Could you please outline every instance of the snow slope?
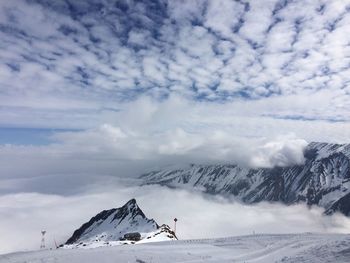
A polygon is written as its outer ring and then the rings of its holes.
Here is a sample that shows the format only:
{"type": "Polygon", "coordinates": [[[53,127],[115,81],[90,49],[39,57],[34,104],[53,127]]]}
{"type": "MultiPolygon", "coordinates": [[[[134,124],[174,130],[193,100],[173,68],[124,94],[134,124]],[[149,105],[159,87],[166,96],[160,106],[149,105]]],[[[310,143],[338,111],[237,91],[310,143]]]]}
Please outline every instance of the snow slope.
{"type": "Polygon", "coordinates": [[[309,234],[262,235],[254,235],[214,239],[192,240],[159,242],[135,245],[104,247],[89,249],[68,249],[47,250],[28,252],[21,252],[4,255],[0,255],[0,263],[22,263],[26,262],[35,263],[79,263],[93,263],[97,262],[102,263],[134,262],[139,263],[154,263],[189,262],[193,263],[200,262],[264,262],[268,263],[273,262],[337,262],[341,263],[350,262],[350,235],[332,234],[309,234]]]}

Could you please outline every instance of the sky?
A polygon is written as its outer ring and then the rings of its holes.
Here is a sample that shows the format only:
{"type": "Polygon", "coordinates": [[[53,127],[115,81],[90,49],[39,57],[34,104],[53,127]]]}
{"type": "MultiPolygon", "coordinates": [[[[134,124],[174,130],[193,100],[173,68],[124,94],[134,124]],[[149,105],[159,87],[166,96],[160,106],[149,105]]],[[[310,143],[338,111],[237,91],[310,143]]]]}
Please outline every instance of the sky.
{"type": "Polygon", "coordinates": [[[350,142],[350,86],[350,47],[348,37],[350,29],[350,1],[256,1],[233,1],[229,0],[197,1],[65,0],[48,1],[16,0],[0,2],[0,156],[0,171],[3,178],[42,176],[46,174],[87,172],[120,175],[138,175],[144,168],[183,162],[222,162],[253,166],[269,167],[277,165],[261,155],[272,156],[289,152],[294,163],[303,162],[302,149],[311,141],[346,143],[350,142]]]}
{"type": "MultiPolygon", "coordinates": [[[[155,167],[186,163],[233,163],[250,167],[269,167],[302,163],[304,146],[313,141],[340,143],[350,143],[350,0],[321,1],[285,0],[193,0],[189,1],[145,0],[14,0],[0,2],[0,214],[10,219],[20,218],[23,208],[12,210],[7,205],[22,196],[34,202],[79,197],[93,193],[95,185],[119,185],[115,178],[134,178],[155,167]]],[[[96,211],[104,205],[96,203],[96,211]]]]}

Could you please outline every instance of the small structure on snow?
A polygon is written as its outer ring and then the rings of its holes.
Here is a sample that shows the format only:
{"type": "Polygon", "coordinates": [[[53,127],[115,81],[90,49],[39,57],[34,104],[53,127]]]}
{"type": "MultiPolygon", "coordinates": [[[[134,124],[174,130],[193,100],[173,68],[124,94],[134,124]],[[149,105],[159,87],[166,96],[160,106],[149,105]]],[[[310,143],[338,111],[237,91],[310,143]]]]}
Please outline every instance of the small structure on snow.
{"type": "Polygon", "coordinates": [[[119,239],[122,241],[128,240],[133,241],[139,241],[141,238],[141,234],[138,232],[132,232],[134,233],[129,233],[123,234],[125,235],[121,238],[119,239]]]}

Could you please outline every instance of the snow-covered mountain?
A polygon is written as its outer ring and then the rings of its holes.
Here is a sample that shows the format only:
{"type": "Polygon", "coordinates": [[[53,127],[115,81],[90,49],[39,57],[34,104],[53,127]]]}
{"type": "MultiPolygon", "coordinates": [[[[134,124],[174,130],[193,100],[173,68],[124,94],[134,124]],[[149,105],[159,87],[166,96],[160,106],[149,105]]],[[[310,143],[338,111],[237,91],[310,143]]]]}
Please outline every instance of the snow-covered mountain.
{"type": "Polygon", "coordinates": [[[299,202],[304,202],[309,205],[317,205],[325,208],[328,215],[338,211],[350,217],[350,144],[337,144],[319,143],[313,142],[308,145],[304,151],[305,161],[304,165],[296,165],[288,167],[280,167],[255,169],[243,168],[236,165],[191,165],[185,168],[165,169],[150,172],[141,176],[144,184],[156,184],[165,185],[171,187],[192,187],[201,189],[208,193],[213,194],[234,195],[240,200],[247,203],[253,203],[263,201],[276,201],[291,204],[299,202]]]}
{"type": "Polygon", "coordinates": [[[134,241],[126,240],[122,240],[125,234],[130,233],[140,233],[141,237],[140,243],[156,241],[174,240],[177,239],[174,232],[166,225],[159,226],[153,219],[148,219],[137,204],[135,199],[130,199],[123,207],[102,211],[92,218],[73,233],[73,234],[67,241],[64,247],[67,248],[85,248],[123,244],[135,243],[134,241]]]}

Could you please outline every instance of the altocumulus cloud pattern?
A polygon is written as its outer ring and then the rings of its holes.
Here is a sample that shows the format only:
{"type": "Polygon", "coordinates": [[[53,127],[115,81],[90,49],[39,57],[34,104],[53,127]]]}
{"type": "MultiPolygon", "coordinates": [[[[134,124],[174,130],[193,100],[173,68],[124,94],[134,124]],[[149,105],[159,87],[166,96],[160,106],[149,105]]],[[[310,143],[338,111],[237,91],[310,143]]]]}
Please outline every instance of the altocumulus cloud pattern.
{"type": "Polygon", "coordinates": [[[297,120],[323,120],[331,122],[345,122],[349,120],[350,40],[350,1],[301,1],[296,0],[238,1],[218,0],[168,1],[164,0],[148,1],[55,0],[16,0],[0,2],[0,58],[2,62],[0,66],[1,104],[0,115],[3,125],[17,125],[25,123],[19,116],[35,119],[40,115],[41,127],[45,120],[71,114],[83,118],[88,115],[117,112],[121,109],[116,102],[125,103],[145,95],[162,102],[174,94],[195,102],[229,103],[235,101],[256,101],[256,105],[269,98],[281,98],[275,111],[263,110],[260,115],[267,118],[297,120]],[[282,98],[289,98],[289,104],[295,104],[292,110],[286,109],[282,98]],[[296,102],[298,98],[303,98],[300,105],[296,102]]]}

